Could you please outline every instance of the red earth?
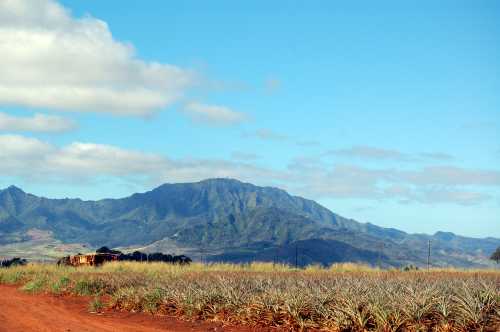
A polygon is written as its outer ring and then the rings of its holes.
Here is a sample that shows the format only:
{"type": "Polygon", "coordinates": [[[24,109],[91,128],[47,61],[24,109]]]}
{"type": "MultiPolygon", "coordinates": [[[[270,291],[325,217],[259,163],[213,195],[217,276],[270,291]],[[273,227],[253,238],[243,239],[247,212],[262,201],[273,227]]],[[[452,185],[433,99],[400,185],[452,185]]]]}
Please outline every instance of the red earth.
{"type": "Polygon", "coordinates": [[[142,331],[147,332],[170,331],[178,331],[182,332],[191,331],[271,331],[267,329],[254,329],[247,327],[225,327],[220,324],[208,322],[187,322],[171,317],[155,316],[139,313],[131,313],[108,311],[98,314],[88,312],[90,297],[58,296],[47,294],[39,294],[33,295],[18,290],[18,286],[0,285],[0,332],[53,332],[89,332],[93,331],[106,332],[123,332],[142,331]]]}

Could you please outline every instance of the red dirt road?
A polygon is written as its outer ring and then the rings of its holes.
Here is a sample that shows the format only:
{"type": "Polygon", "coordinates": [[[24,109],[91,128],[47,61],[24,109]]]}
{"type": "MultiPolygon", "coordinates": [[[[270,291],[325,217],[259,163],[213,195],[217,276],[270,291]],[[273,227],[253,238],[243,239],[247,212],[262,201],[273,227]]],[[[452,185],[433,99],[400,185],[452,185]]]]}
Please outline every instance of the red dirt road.
{"type": "Polygon", "coordinates": [[[111,311],[101,314],[92,314],[88,312],[89,298],[69,296],[55,296],[43,294],[31,295],[18,290],[15,286],[0,285],[0,332],[92,332],[96,331],[103,332],[129,332],[142,331],[147,332],[170,331],[178,331],[182,332],[193,331],[251,331],[251,329],[234,327],[230,328],[222,327],[214,323],[200,322],[186,322],[171,318],[158,316],[158,317],[142,314],[124,313],[111,311]]]}

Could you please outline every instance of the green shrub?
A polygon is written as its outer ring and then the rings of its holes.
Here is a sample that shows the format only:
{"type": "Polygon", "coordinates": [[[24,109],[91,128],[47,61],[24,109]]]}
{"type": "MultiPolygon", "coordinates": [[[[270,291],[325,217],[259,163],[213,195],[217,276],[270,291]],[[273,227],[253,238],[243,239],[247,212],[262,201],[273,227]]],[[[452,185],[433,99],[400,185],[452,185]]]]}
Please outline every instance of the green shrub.
{"type": "Polygon", "coordinates": [[[100,295],[102,294],[104,289],[105,289],[105,283],[102,281],[98,279],[81,279],[76,282],[76,283],[74,287],[73,292],[78,295],[100,295]]]}
{"type": "Polygon", "coordinates": [[[60,294],[67,291],[70,284],[70,278],[66,276],[62,276],[56,281],[52,283],[51,288],[51,292],[55,294],[60,294]]]}
{"type": "Polygon", "coordinates": [[[89,312],[93,313],[97,313],[101,312],[104,307],[104,304],[98,297],[94,297],[90,302],[88,308],[89,312]]]}
{"type": "Polygon", "coordinates": [[[38,278],[40,279],[37,279],[30,281],[24,285],[21,289],[24,291],[34,293],[40,292],[44,290],[47,280],[43,278],[38,278]]]}

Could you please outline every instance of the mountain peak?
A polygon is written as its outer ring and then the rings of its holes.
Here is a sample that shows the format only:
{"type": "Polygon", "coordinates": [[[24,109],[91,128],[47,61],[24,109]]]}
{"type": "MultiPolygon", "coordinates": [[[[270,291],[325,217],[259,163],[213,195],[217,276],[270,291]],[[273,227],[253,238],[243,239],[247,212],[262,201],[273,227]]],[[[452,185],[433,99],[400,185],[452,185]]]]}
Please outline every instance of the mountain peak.
{"type": "Polygon", "coordinates": [[[218,186],[238,186],[246,184],[236,179],[228,178],[211,178],[195,182],[177,183],[165,183],[153,189],[152,188],[152,192],[162,191],[166,189],[170,189],[174,187],[199,186],[205,187],[205,186],[209,187],[218,186]]]}
{"type": "Polygon", "coordinates": [[[447,232],[439,231],[434,234],[434,237],[440,240],[449,241],[457,237],[456,236],[454,233],[450,232],[447,232]]]}
{"type": "Polygon", "coordinates": [[[12,185],[8,187],[5,189],[1,191],[3,192],[7,192],[13,194],[25,194],[25,192],[23,190],[18,187],[14,185],[12,185]]]}
{"type": "Polygon", "coordinates": [[[198,183],[203,184],[240,184],[238,185],[245,184],[245,183],[239,180],[232,178],[210,178],[198,182],[198,183]]]}

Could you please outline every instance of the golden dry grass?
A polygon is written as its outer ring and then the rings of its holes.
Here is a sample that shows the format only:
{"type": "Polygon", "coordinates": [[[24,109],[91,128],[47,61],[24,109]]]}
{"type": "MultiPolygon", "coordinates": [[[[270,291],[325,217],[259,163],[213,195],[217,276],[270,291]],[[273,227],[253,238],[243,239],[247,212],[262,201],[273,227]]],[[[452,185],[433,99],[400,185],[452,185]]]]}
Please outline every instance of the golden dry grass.
{"type": "Polygon", "coordinates": [[[185,266],[156,263],[121,262],[107,264],[98,268],[85,267],[81,268],[59,267],[52,265],[31,265],[0,270],[0,282],[21,284],[25,291],[63,293],[98,296],[109,295],[110,301],[104,305],[117,309],[162,314],[177,315],[189,319],[203,319],[232,324],[244,324],[254,326],[278,326],[293,330],[364,331],[500,331],[500,272],[493,270],[469,270],[449,269],[403,272],[396,270],[387,271],[356,264],[338,264],[328,268],[313,265],[299,271],[288,266],[265,263],[253,263],[248,265],[220,264],[205,265],[197,263],[185,266]]]}

